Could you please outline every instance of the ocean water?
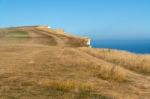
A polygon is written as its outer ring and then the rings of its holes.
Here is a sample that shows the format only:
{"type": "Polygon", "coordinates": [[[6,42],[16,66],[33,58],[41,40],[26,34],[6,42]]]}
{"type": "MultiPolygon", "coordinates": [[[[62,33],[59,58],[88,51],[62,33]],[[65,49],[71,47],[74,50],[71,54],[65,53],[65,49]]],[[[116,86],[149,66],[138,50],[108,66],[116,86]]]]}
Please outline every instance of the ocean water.
{"type": "Polygon", "coordinates": [[[107,48],[114,49],[123,50],[139,54],[150,54],[150,40],[92,40],[91,42],[91,46],[94,48],[107,48]]]}

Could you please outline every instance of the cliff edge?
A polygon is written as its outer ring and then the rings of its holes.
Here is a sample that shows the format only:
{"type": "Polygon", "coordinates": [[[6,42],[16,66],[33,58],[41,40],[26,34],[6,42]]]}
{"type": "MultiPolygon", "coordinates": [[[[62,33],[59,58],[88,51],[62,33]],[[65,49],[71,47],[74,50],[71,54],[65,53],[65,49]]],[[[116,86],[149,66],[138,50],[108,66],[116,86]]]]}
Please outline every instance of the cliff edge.
{"type": "Polygon", "coordinates": [[[58,30],[50,28],[47,26],[27,26],[23,27],[6,28],[0,29],[0,99],[149,99],[150,95],[150,55],[139,55],[123,51],[114,50],[110,49],[101,49],[89,48],[90,43],[88,38],[83,38],[65,34],[64,30],[58,30]]]}

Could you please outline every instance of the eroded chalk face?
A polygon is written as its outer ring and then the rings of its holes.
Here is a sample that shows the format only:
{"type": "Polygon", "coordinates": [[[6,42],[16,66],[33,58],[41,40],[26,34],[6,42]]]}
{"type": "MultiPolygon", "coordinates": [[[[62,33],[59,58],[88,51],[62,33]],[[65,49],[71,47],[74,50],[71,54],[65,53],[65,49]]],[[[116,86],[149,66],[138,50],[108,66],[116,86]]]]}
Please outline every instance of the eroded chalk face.
{"type": "Polygon", "coordinates": [[[90,46],[91,42],[91,40],[89,38],[87,44],[88,45],[90,46]]]}
{"type": "Polygon", "coordinates": [[[91,39],[88,39],[87,44],[91,49],[91,39]]]}

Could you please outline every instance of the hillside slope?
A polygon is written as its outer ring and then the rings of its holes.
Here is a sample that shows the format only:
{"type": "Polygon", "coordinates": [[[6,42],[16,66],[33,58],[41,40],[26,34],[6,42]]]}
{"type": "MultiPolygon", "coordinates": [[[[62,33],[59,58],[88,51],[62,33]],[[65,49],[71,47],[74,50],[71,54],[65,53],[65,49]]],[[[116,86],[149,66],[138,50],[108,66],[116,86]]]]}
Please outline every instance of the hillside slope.
{"type": "Polygon", "coordinates": [[[45,27],[40,27],[35,26],[31,27],[24,27],[10,28],[0,29],[0,99],[149,99],[150,95],[150,55],[138,55],[122,51],[113,50],[107,49],[99,49],[89,48],[87,44],[88,39],[71,36],[59,32],[52,29],[48,29],[45,27]]]}

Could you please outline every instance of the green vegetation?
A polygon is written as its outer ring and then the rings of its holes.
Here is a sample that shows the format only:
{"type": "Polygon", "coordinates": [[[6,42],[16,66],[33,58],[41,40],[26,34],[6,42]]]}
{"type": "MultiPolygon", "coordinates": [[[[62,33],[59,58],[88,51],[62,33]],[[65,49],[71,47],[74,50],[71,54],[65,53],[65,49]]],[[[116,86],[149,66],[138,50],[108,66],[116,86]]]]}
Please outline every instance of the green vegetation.
{"type": "Polygon", "coordinates": [[[8,37],[17,37],[17,38],[21,37],[25,38],[29,37],[29,36],[28,32],[24,31],[19,31],[15,30],[17,31],[13,30],[15,31],[11,31],[8,33],[7,34],[8,37]]]}

